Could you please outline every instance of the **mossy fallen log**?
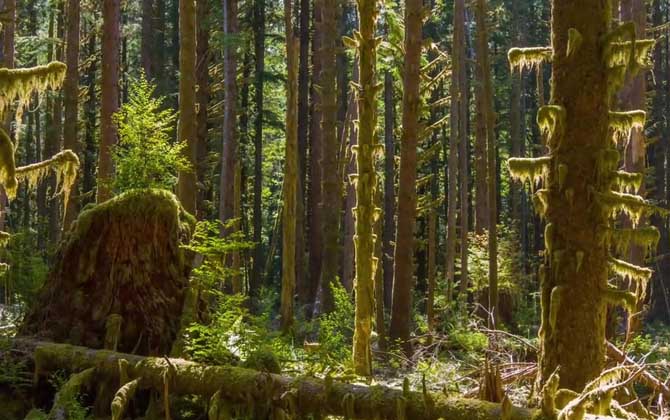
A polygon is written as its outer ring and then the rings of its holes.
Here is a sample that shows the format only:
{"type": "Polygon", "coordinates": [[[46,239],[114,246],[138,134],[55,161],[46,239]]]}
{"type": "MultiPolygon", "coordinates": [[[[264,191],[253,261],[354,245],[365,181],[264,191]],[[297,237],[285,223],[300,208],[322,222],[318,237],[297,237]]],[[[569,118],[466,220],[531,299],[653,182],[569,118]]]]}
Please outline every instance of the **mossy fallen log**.
{"type": "MultiPolygon", "coordinates": [[[[378,385],[370,386],[342,383],[328,379],[301,377],[297,378],[231,366],[210,366],[179,359],[145,357],[104,350],[96,350],[77,346],[39,341],[31,338],[15,338],[12,344],[34,355],[36,377],[60,369],[76,372],[95,367],[97,377],[104,377],[115,383],[138,379],[138,387],[145,389],[163,390],[167,387],[171,395],[199,395],[209,398],[214,395],[232,406],[250,407],[256,404],[269,404],[288,413],[292,417],[312,415],[316,418],[328,415],[367,419],[409,419],[482,420],[539,420],[555,418],[543,415],[541,410],[513,407],[507,399],[501,404],[463,398],[451,398],[440,394],[394,389],[378,385]]],[[[587,415],[584,419],[614,419],[609,417],[587,415]]]]}

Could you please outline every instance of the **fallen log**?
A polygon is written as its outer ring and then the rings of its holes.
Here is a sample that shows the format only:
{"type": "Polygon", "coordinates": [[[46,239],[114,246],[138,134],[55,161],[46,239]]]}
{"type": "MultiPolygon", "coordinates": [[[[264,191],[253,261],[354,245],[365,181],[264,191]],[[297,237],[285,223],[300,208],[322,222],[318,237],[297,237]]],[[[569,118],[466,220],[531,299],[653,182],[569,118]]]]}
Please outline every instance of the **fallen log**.
{"type": "MultiPolygon", "coordinates": [[[[638,381],[651,388],[655,391],[663,395],[663,396],[666,401],[670,401],[670,388],[664,383],[646,370],[643,370],[639,376],[639,380],[638,381]]],[[[608,341],[607,344],[607,356],[616,361],[616,362],[637,367],[643,367],[625,354],[624,352],[608,341]]]]}
{"type": "MultiPolygon", "coordinates": [[[[180,359],[157,358],[140,356],[104,350],[98,350],[77,346],[40,341],[28,338],[15,338],[12,345],[34,355],[36,377],[61,368],[76,372],[94,367],[98,375],[118,383],[137,378],[139,388],[161,390],[168,388],[171,395],[200,395],[208,398],[214,395],[232,405],[249,407],[258,404],[269,404],[287,411],[293,416],[313,415],[319,417],[327,415],[344,416],[348,418],[380,419],[506,420],[550,420],[554,416],[545,416],[541,410],[513,407],[507,398],[500,404],[465,398],[452,398],[441,394],[394,389],[378,385],[370,386],[335,382],[331,378],[321,379],[306,377],[295,378],[231,366],[210,366],[180,359]]],[[[585,420],[616,420],[611,417],[586,415],[585,420]]]]}

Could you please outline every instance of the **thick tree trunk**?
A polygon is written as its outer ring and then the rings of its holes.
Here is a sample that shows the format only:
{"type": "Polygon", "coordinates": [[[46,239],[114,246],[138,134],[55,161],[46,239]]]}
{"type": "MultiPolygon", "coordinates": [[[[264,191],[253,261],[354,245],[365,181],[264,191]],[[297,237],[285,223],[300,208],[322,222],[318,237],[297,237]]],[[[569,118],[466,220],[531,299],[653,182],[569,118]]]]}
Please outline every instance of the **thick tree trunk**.
{"type": "Polygon", "coordinates": [[[102,88],[101,111],[101,132],[98,162],[97,185],[97,202],[101,203],[111,198],[113,194],[111,188],[114,170],[112,159],[112,148],[118,143],[118,134],[116,126],[113,121],[113,114],[118,111],[119,103],[120,37],[120,0],[104,0],[103,5],[102,71],[102,88]]]}
{"type": "MultiPolygon", "coordinates": [[[[19,338],[12,341],[16,348],[34,353],[37,375],[45,375],[56,370],[83,369],[94,367],[111,381],[119,381],[120,364],[127,365],[127,379],[141,378],[140,386],[145,389],[162,390],[165,385],[165,372],[169,370],[171,374],[169,392],[174,395],[198,395],[210,397],[217,393],[219,397],[234,405],[248,407],[250,395],[252,401],[266,401],[284,409],[292,403],[299,415],[329,415],[360,419],[377,417],[391,420],[407,418],[422,420],[437,419],[464,420],[468,419],[491,420],[505,419],[514,420],[550,420],[538,410],[529,409],[471,399],[457,398],[448,398],[443,395],[400,390],[379,386],[355,385],[309,378],[300,379],[236,367],[203,365],[181,359],[154,358],[19,338]]],[[[596,416],[587,415],[584,420],[595,420],[596,416]]],[[[600,420],[613,420],[609,417],[598,416],[600,420]]]]}
{"type": "Polygon", "coordinates": [[[542,269],[544,279],[541,294],[542,305],[541,350],[540,365],[543,382],[560,366],[560,387],[581,391],[586,383],[600,375],[605,363],[605,329],[606,303],[603,292],[608,286],[607,246],[598,242],[598,227],[609,226],[608,215],[596,201],[595,191],[608,190],[611,177],[604,165],[602,156],[609,144],[608,113],[609,106],[608,83],[608,70],[602,56],[604,36],[610,28],[611,14],[608,3],[598,0],[575,2],[553,1],[552,24],[553,69],[551,103],[565,110],[565,121],[551,133],[548,141],[551,151],[547,182],[547,200],[545,236],[547,263],[542,269]],[[577,51],[568,56],[568,34],[572,29],[580,32],[583,42],[577,51]],[[603,177],[594,177],[594,167],[607,174],[603,177]],[[559,180],[559,165],[568,170],[559,180]]]}
{"type": "MultiPolygon", "coordinates": [[[[188,171],[180,171],[177,189],[179,198],[187,212],[196,215],[197,189],[197,145],[196,86],[196,11],[195,0],[179,0],[180,47],[179,52],[179,118],[177,139],[184,144],[183,154],[190,167],[188,171]]],[[[226,74],[226,86],[228,83],[228,79],[226,74]]],[[[230,184],[233,185],[232,178],[230,184]]]]}
{"type": "Polygon", "coordinates": [[[196,172],[198,185],[199,185],[196,204],[198,218],[203,219],[207,216],[205,212],[204,204],[207,192],[203,185],[207,185],[206,173],[208,162],[208,117],[209,115],[208,110],[210,94],[209,72],[210,56],[209,44],[210,30],[208,25],[210,9],[208,2],[204,1],[197,1],[196,5],[197,33],[197,53],[196,57],[197,89],[197,129],[196,172]]]}
{"type": "Polygon", "coordinates": [[[296,216],[298,180],[298,133],[297,129],[298,117],[298,82],[299,38],[294,35],[292,14],[293,0],[284,0],[284,11],[286,36],[287,72],[286,134],[285,153],[285,166],[283,190],[282,235],[282,277],[281,300],[281,328],[287,334],[294,323],[294,297],[296,285],[296,216]]]}
{"type": "MultiPolygon", "coordinates": [[[[63,88],[65,117],[64,126],[63,148],[71,150],[81,157],[81,145],[78,137],[79,115],[79,72],[80,28],[80,0],[68,0],[67,9],[66,60],[67,70],[63,88]]],[[[72,187],[72,192],[65,214],[63,229],[67,231],[79,213],[79,204],[78,181],[72,187]]]]}
{"type": "Polygon", "coordinates": [[[417,168],[417,149],[420,133],[419,123],[421,99],[420,95],[422,36],[422,16],[423,4],[422,0],[407,0],[405,8],[405,25],[403,87],[403,106],[402,123],[403,131],[401,136],[398,200],[398,213],[396,237],[393,297],[389,334],[391,339],[402,343],[405,353],[409,355],[412,351],[409,339],[411,324],[414,277],[414,257],[417,195],[416,190],[417,168]]]}
{"type": "Polygon", "coordinates": [[[340,229],[342,182],[340,177],[339,162],[338,158],[340,149],[337,132],[337,83],[336,60],[338,44],[338,18],[340,10],[340,4],[336,1],[328,0],[323,2],[321,25],[321,75],[320,79],[321,95],[321,126],[322,148],[321,160],[322,180],[322,196],[321,209],[323,232],[323,249],[320,284],[322,293],[321,308],[322,312],[331,312],[334,308],[332,286],[337,280],[339,273],[340,251],[340,229]]]}

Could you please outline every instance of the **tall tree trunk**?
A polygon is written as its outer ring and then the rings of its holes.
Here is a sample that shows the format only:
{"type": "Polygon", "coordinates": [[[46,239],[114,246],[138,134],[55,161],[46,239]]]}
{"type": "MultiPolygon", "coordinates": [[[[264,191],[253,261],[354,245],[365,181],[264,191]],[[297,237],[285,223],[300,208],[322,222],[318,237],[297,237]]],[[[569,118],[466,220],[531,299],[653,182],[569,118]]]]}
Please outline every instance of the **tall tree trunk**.
{"type": "Polygon", "coordinates": [[[254,166],[253,205],[253,240],[255,244],[251,279],[250,284],[250,292],[254,297],[259,293],[261,286],[261,278],[263,267],[263,248],[261,243],[262,235],[262,192],[263,180],[262,175],[263,147],[264,81],[265,63],[265,0],[254,0],[254,15],[255,27],[254,36],[255,72],[255,94],[256,116],[254,124],[254,166]]]}
{"type": "MultiPolygon", "coordinates": [[[[347,140],[343,138],[343,146],[347,147],[345,175],[345,190],[343,226],[344,241],[342,255],[342,271],[341,280],[343,285],[349,293],[353,290],[355,271],[355,256],[354,243],[355,231],[354,210],[356,206],[356,194],[354,184],[348,181],[351,176],[357,174],[356,158],[353,152],[356,149],[358,132],[355,121],[358,121],[358,110],[355,101],[356,99],[354,95],[350,95],[352,99],[348,101],[348,109],[344,124],[348,125],[342,129],[343,133],[348,134],[348,148],[346,144],[347,140]]],[[[352,79],[354,83],[358,83],[358,69],[356,68],[352,79]]]]}
{"type": "MultiPolygon", "coordinates": [[[[64,149],[70,149],[81,157],[81,146],[78,136],[79,114],[79,62],[80,28],[80,0],[68,0],[66,46],[66,62],[67,68],[63,91],[65,116],[64,127],[64,149]]],[[[63,229],[67,231],[79,213],[79,205],[78,182],[72,185],[72,197],[68,201],[68,205],[65,214],[63,229]]]]}
{"type": "Polygon", "coordinates": [[[390,71],[385,72],[384,89],[385,124],[384,133],[385,152],[384,169],[384,221],[382,258],[384,277],[384,307],[391,308],[392,304],[392,295],[394,275],[393,273],[395,248],[395,138],[394,129],[395,131],[395,107],[393,77],[390,71]]]}
{"type": "MultiPolygon", "coordinates": [[[[15,67],[15,43],[16,21],[16,0],[3,0],[3,6],[6,11],[6,19],[3,23],[3,43],[2,47],[3,53],[2,61],[5,68],[12,69],[15,67]]],[[[7,195],[3,187],[0,187],[0,231],[4,231],[9,204],[7,195]]],[[[9,126],[10,113],[6,113],[5,127],[8,134],[12,137],[11,130],[9,126]]]]}
{"type": "MultiPolygon", "coordinates": [[[[375,238],[373,234],[374,219],[378,214],[374,199],[377,188],[377,179],[375,167],[375,157],[380,146],[376,140],[377,113],[376,94],[378,90],[375,71],[376,51],[375,27],[378,12],[376,0],[360,0],[358,4],[359,20],[359,32],[355,41],[358,49],[360,86],[358,95],[359,133],[357,148],[357,161],[358,173],[355,180],[357,201],[355,214],[356,228],[355,250],[356,266],[355,297],[355,327],[353,343],[353,361],[355,372],[360,375],[371,376],[372,360],[370,342],[374,304],[374,275],[378,262],[374,257],[374,246],[375,238]]],[[[323,63],[325,69],[327,63],[323,63]]]]}
{"type": "Polygon", "coordinates": [[[465,30],[467,15],[464,5],[459,23],[463,31],[463,43],[460,47],[461,53],[461,58],[458,62],[459,106],[458,132],[459,136],[459,173],[460,177],[459,200],[460,238],[459,242],[460,256],[460,296],[464,300],[469,285],[468,272],[468,235],[470,224],[470,170],[469,166],[470,153],[468,129],[469,123],[469,102],[467,56],[466,49],[470,44],[469,36],[465,30]]]}
{"type": "Polygon", "coordinates": [[[321,95],[319,89],[321,85],[321,66],[322,25],[322,11],[324,0],[314,0],[313,15],[312,60],[312,79],[310,109],[309,147],[310,151],[309,162],[309,242],[310,246],[309,259],[309,283],[311,287],[311,297],[315,305],[314,312],[318,312],[317,305],[317,294],[320,289],[323,249],[323,223],[321,202],[322,198],[322,178],[323,172],[321,166],[322,153],[321,112],[321,95]]]}
{"type": "Polygon", "coordinates": [[[112,197],[111,183],[113,179],[112,147],[118,143],[118,134],[116,126],[113,121],[113,114],[118,111],[119,103],[120,19],[120,0],[104,0],[103,5],[102,67],[102,88],[101,111],[101,132],[98,162],[97,189],[97,202],[101,203],[112,197]]]}
{"type": "Polygon", "coordinates": [[[237,0],[223,0],[224,18],[224,32],[227,39],[224,49],[224,122],[222,162],[220,192],[220,220],[225,223],[234,218],[234,201],[235,197],[234,190],[235,164],[238,157],[239,139],[237,122],[237,73],[238,69],[237,60],[237,48],[232,38],[238,35],[238,7],[237,0]]]}
{"type": "Polygon", "coordinates": [[[461,104],[466,98],[466,93],[461,91],[461,77],[460,73],[464,71],[465,65],[465,31],[464,27],[465,13],[464,0],[454,0],[454,24],[452,60],[451,95],[449,155],[448,164],[448,188],[447,197],[448,201],[446,261],[447,291],[448,298],[452,297],[455,274],[455,265],[457,245],[457,218],[459,159],[459,143],[461,139],[460,129],[463,125],[462,121],[461,104]]]}
{"type": "Polygon", "coordinates": [[[411,354],[411,345],[409,339],[412,314],[412,298],[414,278],[414,259],[417,195],[416,190],[417,168],[417,149],[420,132],[419,122],[421,99],[420,94],[422,35],[422,16],[423,4],[422,0],[407,0],[405,7],[405,25],[403,87],[403,106],[402,123],[403,131],[401,136],[398,200],[398,213],[396,237],[393,297],[390,328],[389,333],[392,340],[400,340],[407,355],[411,354]]]}
{"type": "Polygon", "coordinates": [[[485,128],[484,132],[486,141],[487,156],[486,163],[487,185],[487,213],[489,271],[488,300],[489,326],[495,327],[495,321],[498,315],[498,284],[497,243],[497,167],[496,163],[497,153],[496,149],[495,126],[496,121],[493,99],[493,89],[491,71],[489,60],[488,33],[486,24],[487,8],[486,0],[477,0],[475,10],[477,29],[477,63],[481,96],[479,100],[481,107],[479,114],[481,122],[485,128]]]}
{"type": "Polygon", "coordinates": [[[208,2],[199,0],[196,4],[197,26],[197,53],[196,58],[197,88],[197,129],[196,172],[198,184],[201,186],[198,190],[196,206],[199,220],[206,217],[204,205],[206,194],[206,190],[203,186],[207,183],[206,176],[208,153],[208,109],[210,93],[209,80],[209,67],[210,61],[209,40],[210,32],[208,24],[209,15],[210,11],[208,2]]]}
{"type": "Polygon", "coordinates": [[[154,17],[153,0],[142,0],[142,11],[141,34],[141,64],[147,79],[151,81],[154,76],[152,55],[155,47],[153,38],[154,34],[153,23],[154,17]]]}
{"type": "MultiPolygon", "coordinates": [[[[179,107],[178,140],[185,145],[183,152],[186,160],[190,166],[188,170],[180,171],[178,183],[178,197],[186,211],[194,215],[196,214],[197,190],[197,149],[198,145],[196,111],[196,42],[197,37],[196,28],[196,11],[195,0],[179,0],[179,24],[180,28],[179,71],[180,76],[179,85],[179,107]]],[[[228,86],[228,74],[226,74],[226,86],[228,86]]],[[[223,118],[228,118],[228,114],[223,118]]],[[[231,181],[235,178],[231,177],[231,181]]]]}
{"type": "Polygon", "coordinates": [[[341,189],[342,184],[339,174],[339,163],[338,159],[340,147],[337,132],[337,84],[336,57],[338,45],[338,26],[339,2],[332,0],[327,0],[323,2],[321,26],[322,30],[321,49],[321,118],[322,153],[321,158],[322,178],[322,190],[323,250],[321,270],[322,312],[331,312],[334,308],[332,289],[332,284],[336,282],[339,273],[340,249],[339,239],[340,231],[341,189]]]}
{"type": "Polygon", "coordinates": [[[296,266],[297,270],[296,283],[298,302],[302,305],[311,304],[312,297],[310,291],[309,277],[305,265],[305,250],[312,247],[305,247],[306,221],[305,201],[307,189],[307,157],[309,126],[309,96],[310,70],[310,0],[300,0],[299,28],[300,46],[298,85],[298,145],[300,157],[300,169],[298,178],[300,183],[298,205],[296,266]]]}
{"type": "MultiPolygon", "coordinates": [[[[153,54],[152,64],[154,69],[164,69],[166,65],[167,52],[166,35],[166,11],[165,0],[155,0],[154,18],[155,17],[153,40],[155,42],[152,44],[153,54]]],[[[159,75],[153,74],[157,88],[156,93],[159,95],[165,95],[166,85],[167,80],[166,75],[159,71],[159,75]]]]}
{"type": "MultiPolygon", "coordinates": [[[[91,60],[87,72],[87,98],[85,108],[86,119],[85,138],[85,146],[83,163],[82,190],[82,195],[89,202],[93,199],[92,194],[95,188],[95,167],[97,148],[97,141],[95,133],[96,129],[97,111],[96,78],[96,74],[98,66],[95,60],[91,60]]],[[[95,27],[90,27],[88,37],[87,53],[89,57],[93,57],[96,53],[96,45],[97,41],[95,27]]]]}
{"type": "Polygon", "coordinates": [[[284,0],[287,64],[287,91],[285,168],[283,193],[282,236],[283,243],[282,250],[281,328],[286,334],[294,323],[294,296],[296,284],[296,217],[298,178],[298,133],[297,129],[298,117],[298,92],[299,38],[294,35],[292,12],[293,0],[284,0]]]}

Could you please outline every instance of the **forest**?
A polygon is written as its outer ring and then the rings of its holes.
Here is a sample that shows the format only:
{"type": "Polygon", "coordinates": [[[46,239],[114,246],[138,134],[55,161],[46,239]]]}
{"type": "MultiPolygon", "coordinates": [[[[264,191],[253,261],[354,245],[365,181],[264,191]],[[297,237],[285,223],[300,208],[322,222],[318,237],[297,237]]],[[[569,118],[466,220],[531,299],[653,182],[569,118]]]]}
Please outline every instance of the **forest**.
{"type": "Polygon", "coordinates": [[[0,0],[0,420],[206,420],[242,419],[593,420],[670,419],[670,0],[0,0]]]}

